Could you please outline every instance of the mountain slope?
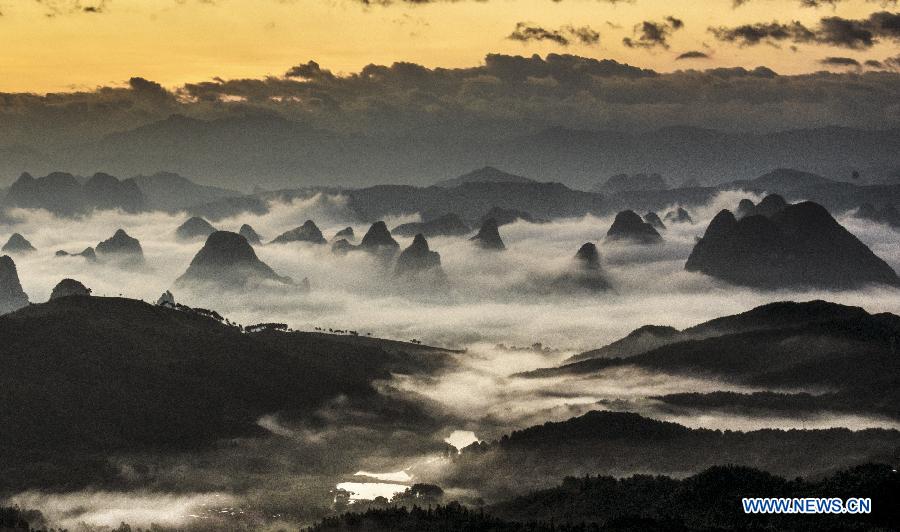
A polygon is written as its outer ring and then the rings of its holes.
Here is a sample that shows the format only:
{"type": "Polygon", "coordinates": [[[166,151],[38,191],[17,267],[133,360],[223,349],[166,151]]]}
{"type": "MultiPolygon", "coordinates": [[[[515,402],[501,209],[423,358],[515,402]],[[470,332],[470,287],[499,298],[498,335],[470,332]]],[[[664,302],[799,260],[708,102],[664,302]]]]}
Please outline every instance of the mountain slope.
{"type": "Polygon", "coordinates": [[[103,478],[103,467],[90,465],[98,453],[168,449],[197,449],[223,438],[262,433],[255,421],[265,414],[303,415],[327,399],[342,395],[352,398],[375,394],[370,382],[389,377],[391,372],[412,372],[442,362],[441,350],[364,338],[346,338],[322,334],[266,332],[247,334],[198,312],[153,306],[135,300],[72,296],[29,307],[0,318],[0,402],[0,426],[10,428],[0,432],[0,467],[7,473],[0,478],[0,487],[37,485],[46,488],[64,483],[84,484],[103,478]]]}

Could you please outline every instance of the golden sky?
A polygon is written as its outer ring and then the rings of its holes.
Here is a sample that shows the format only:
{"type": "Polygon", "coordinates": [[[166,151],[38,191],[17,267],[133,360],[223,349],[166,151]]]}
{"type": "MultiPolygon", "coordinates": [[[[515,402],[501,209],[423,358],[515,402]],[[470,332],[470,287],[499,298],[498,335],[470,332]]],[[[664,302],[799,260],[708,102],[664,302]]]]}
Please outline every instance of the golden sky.
{"type": "Polygon", "coordinates": [[[894,8],[865,0],[846,0],[816,8],[802,7],[800,0],[750,0],[736,8],[731,0],[637,0],[612,3],[601,0],[503,0],[440,2],[423,5],[366,6],[352,0],[83,0],[0,0],[0,91],[44,92],[89,89],[102,85],[122,85],[130,76],[141,76],[169,87],[212,78],[280,76],[291,66],[311,59],[336,72],[352,72],[367,64],[409,61],[429,66],[459,67],[479,65],[488,52],[526,55],[556,52],[611,59],[661,71],[722,66],[767,66],[785,74],[822,70],[821,59],[831,56],[881,60],[899,54],[896,41],[885,40],[868,49],[854,50],[819,44],[800,44],[794,52],[788,43],[742,47],[733,43],[718,42],[706,29],[711,26],[734,26],[747,23],[799,21],[811,27],[828,15],[862,20],[874,11],[894,8]],[[600,33],[599,45],[574,43],[567,46],[548,41],[524,43],[507,38],[520,21],[551,29],[588,26],[600,33]],[[667,15],[683,20],[684,26],[668,38],[669,48],[628,48],[621,43],[641,21],[662,22],[667,15]],[[705,51],[710,59],[674,61],[679,54],[692,50],[705,51]],[[100,12],[85,10],[96,6],[100,12]]]}

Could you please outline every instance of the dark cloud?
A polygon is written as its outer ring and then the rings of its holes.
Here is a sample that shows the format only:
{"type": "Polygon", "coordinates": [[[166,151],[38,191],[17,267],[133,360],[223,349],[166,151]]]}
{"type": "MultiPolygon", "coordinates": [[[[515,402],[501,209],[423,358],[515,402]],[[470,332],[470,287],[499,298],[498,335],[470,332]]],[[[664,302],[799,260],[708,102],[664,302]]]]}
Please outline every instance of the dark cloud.
{"type": "Polygon", "coordinates": [[[537,41],[551,41],[564,46],[568,46],[570,42],[568,38],[561,33],[560,30],[550,30],[537,26],[532,26],[522,22],[518,22],[514,31],[508,37],[508,39],[524,42],[537,41]]]}
{"type": "MultiPolygon", "coordinates": [[[[826,7],[835,8],[837,5],[846,0],[796,0],[801,7],[812,8],[817,8],[826,7]]],[[[883,6],[892,5],[897,5],[898,0],[866,0],[867,2],[879,4],[883,6]]],[[[750,0],[733,0],[733,7],[737,8],[752,1],[750,0]]]]}
{"type": "Polygon", "coordinates": [[[677,56],[675,60],[698,59],[706,59],[710,57],[707,53],[699,51],[687,51],[677,56]]]}
{"type": "Polygon", "coordinates": [[[855,49],[865,49],[871,47],[881,40],[900,41],[900,14],[883,11],[874,13],[864,19],[849,19],[835,16],[823,17],[815,28],[810,28],[799,22],[783,23],[778,22],[749,24],[732,27],[712,27],[708,29],[719,41],[736,43],[742,46],[751,46],[763,43],[774,44],[785,41],[797,44],[806,44],[810,43],[855,49]]]}
{"type": "Polygon", "coordinates": [[[884,68],[884,64],[880,61],[871,59],[866,61],[865,60],[864,65],[871,68],[880,69],[884,68]]]}
{"type": "Polygon", "coordinates": [[[294,66],[285,73],[285,77],[290,78],[301,78],[311,80],[331,79],[335,77],[330,71],[322,69],[319,64],[314,61],[308,61],[307,63],[294,66]]]}
{"type": "Polygon", "coordinates": [[[684,27],[684,21],[673,16],[668,16],[664,18],[674,30],[680,29],[684,27]]]}
{"type": "MultiPolygon", "coordinates": [[[[390,6],[395,4],[418,5],[441,3],[446,3],[464,1],[462,0],[354,0],[359,3],[368,6],[390,6]]],[[[596,1],[610,4],[629,3],[635,2],[637,0],[598,0],[596,1]]],[[[484,2],[488,0],[469,0],[473,2],[484,2]]],[[[549,0],[555,3],[561,3],[563,0],[549,0]]]]}
{"type": "MultiPolygon", "coordinates": [[[[376,144],[384,139],[414,137],[424,132],[442,139],[515,137],[554,127],[582,130],[601,129],[635,131],[685,125],[733,131],[764,131],[820,127],[824,124],[872,129],[900,127],[900,74],[891,70],[900,67],[900,59],[884,60],[884,71],[822,72],[803,75],[780,75],[768,68],[721,68],[660,73],[616,62],[567,54],[525,55],[489,54],[480,65],[463,68],[430,68],[413,63],[371,64],[357,71],[340,75],[313,61],[303,61],[280,76],[232,79],[215,78],[167,90],[151,80],[136,77],[123,86],[71,93],[46,94],[0,93],[0,148],[21,146],[40,154],[77,146],[158,122],[168,128],[203,127],[188,121],[167,121],[170,115],[209,120],[264,116],[282,118],[249,135],[262,134],[281,124],[301,124],[305,131],[360,135],[376,144]]],[[[0,158],[0,170],[15,178],[18,169],[7,156],[0,158]]],[[[147,160],[148,172],[165,169],[167,161],[147,160]]]]}
{"type": "Polygon", "coordinates": [[[569,25],[556,29],[549,29],[523,22],[518,22],[515,29],[507,38],[512,40],[516,40],[521,42],[542,41],[549,41],[554,42],[562,46],[567,46],[573,42],[579,42],[586,45],[595,45],[599,43],[601,34],[588,26],[574,27],[569,25]]]}
{"type": "Polygon", "coordinates": [[[885,67],[895,70],[900,71],[900,55],[888,58],[883,61],[885,67]]]}
{"type": "Polygon", "coordinates": [[[788,40],[794,42],[810,42],[815,38],[815,34],[801,23],[796,21],[786,24],[777,22],[748,24],[732,27],[712,27],[708,29],[719,41],[736,43],[742,46],[750,46],[762,43],[773,43],[788,40]]]}
{"type": "Polygon", "coordinates": [[[633,30],[634,38],[630,37],[623,38],[623,44],[630,48],[653,48],[658,46],[667,49],[669,48],[668,39],[672,33],[684,27],[683,21],[673,16],[669,16],[665,18],[665,22],[659,23],[651,21],[645,21],[635,26],[633,30]]]}
{"type": "Polygon", "coordinates": [[[107,0],[34,0],[39,4],[43,6],[46,10],[46,16],[51,17],[79,13],[100,13],[104,12],[107,6],[107,0]]]}
{"type": "Polygon", "coordinates": [[[862,67],[858,60],[852,58],[846,57],[839,57],[833,56],[831,57],[827,57],[821,60],[820,63],[827,66],[844,67],[853,67],[857,68],[862,67]]]}

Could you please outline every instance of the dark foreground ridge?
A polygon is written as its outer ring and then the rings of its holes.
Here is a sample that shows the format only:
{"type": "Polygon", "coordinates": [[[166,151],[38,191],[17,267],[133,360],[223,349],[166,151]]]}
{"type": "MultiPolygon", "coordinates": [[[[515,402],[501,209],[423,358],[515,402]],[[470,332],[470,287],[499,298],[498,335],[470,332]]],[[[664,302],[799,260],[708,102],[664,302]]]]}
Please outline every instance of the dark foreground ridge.
{"type": "Polygon", "coordinates": [[[607,476],[566,477],[558,487],[541,490],[482,508],[469,508],[454,502],[433,506],[372,505],[366,510],[329,518],[310,528],[308,532],[367,532],[412,531],[473,532],[637,532],[642,531],[778,530],[791,531],[891,529],[900,519],[900,511],[894,503],[894,496],[900,488],[900,475],[889,465],[867,464],[840,471],[819,480],[790,480],[752,468],[733,466],[716,466],[681,480],[665,476],[637,475],[626,478],[607,476]],[[741,499],[746,496],[871,498],[872,514],[816,515],[749,515],[744,513],[741,499]]]}
{"type": "Polygon", "coordinates": [[[424,346],[363,337],[275,331],[263,326],[260,332],[247,332],[226,323],[215,312],[155,306],[131,299],[88,297],[75,295],[24,308],[0,318],[0,382],[4,400],[0,420],[0,448],[4,474],[0,476],[0,495],[32,488],[48,489],[94,485],[114,485],[122,479],[107,459],[111,453],[201,451],[220,439],[267,434],[256,424],[260,416],[280,411],[287,419],[312,413],[326,401],[342,393],[350,401],[372,402],[378,396],[370,384],[375,380],[443,364],[447,352],[424,346]]]}

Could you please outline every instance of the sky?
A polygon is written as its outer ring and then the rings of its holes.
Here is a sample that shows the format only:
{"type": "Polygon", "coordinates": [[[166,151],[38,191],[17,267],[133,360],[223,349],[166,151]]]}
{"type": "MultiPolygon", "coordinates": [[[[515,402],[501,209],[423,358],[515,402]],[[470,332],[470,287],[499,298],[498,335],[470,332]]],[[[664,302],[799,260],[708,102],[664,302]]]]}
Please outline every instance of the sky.
{"type": "Polygon", "coordinates": [[[202,80],[281,76],[292,66],[312,60],[338,74],[358,72],[364,65],[411,61],[430,68],[480,66],[488,53],[524,55],[558,53],[610,59],[664,72],[682,69],[764,65],[782,74],[897,67],[890,59],[899,56],[896,0],[589,0],[418,0],[413,3],[403,0],[197,0],[0,0],[0,91],[44,93],[94,89],[99,86],[124,86],[132,76],[141,76],[171,88],[202,80]],[[878,12],[889,18],[872,19],[878,12]]]}

